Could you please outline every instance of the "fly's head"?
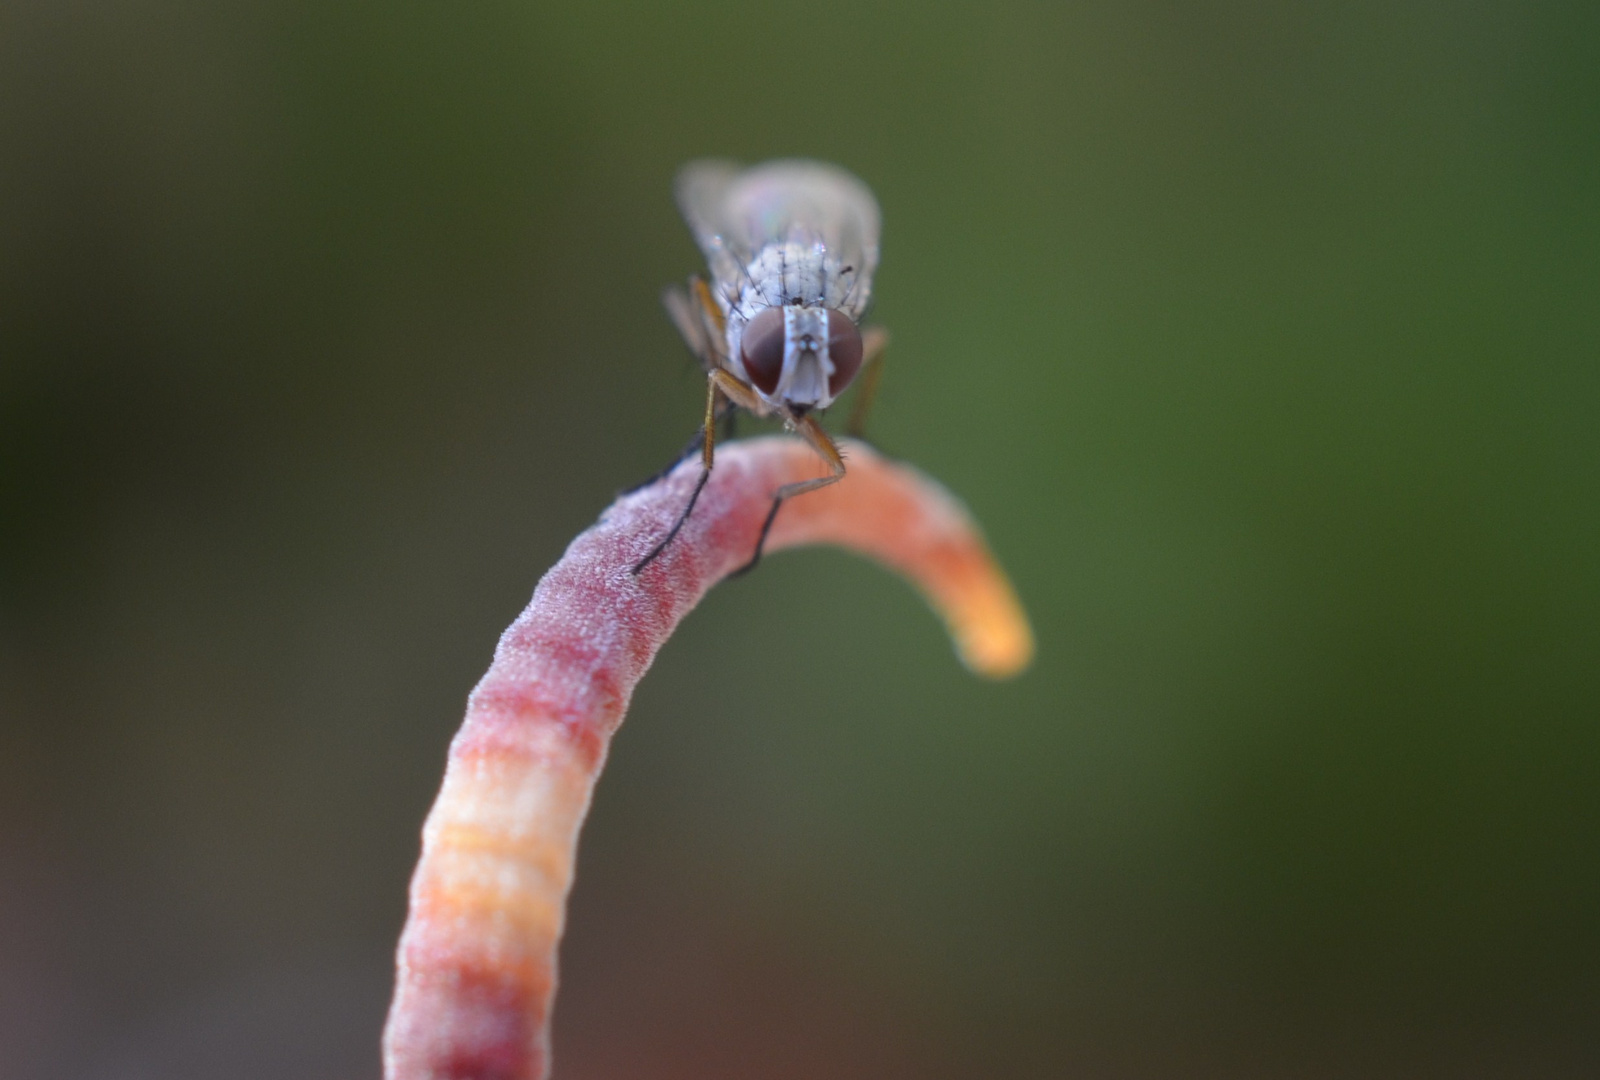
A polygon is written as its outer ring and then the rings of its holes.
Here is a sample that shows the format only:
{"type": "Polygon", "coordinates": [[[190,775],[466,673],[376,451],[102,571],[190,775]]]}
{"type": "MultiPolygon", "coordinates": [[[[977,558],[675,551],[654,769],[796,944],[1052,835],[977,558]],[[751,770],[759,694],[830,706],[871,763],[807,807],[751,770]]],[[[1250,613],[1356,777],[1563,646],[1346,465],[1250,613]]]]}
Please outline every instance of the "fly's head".
{"type": "Polygon", "coordinates": [[[862,339],[856,323],[842,310],[805,303],[760,308],[740,329],[736,354],[745,376],[764,401],[800,414],[827,406],[851,383],[860,367],[863,353],[862,339]]]}

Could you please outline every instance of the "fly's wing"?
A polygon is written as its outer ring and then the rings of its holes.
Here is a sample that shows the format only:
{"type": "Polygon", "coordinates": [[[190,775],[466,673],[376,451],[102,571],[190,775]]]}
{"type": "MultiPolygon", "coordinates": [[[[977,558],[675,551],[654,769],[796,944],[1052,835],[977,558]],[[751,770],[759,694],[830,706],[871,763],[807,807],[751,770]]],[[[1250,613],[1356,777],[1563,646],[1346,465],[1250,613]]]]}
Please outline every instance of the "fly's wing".
{"type": "Polygon", "coordinates": [[[676,183],[676,195],[681,212],[710,267],[716,295],[726,296],[729,290],[737,291],[736,284],[749,257],[748,251],[731,249],[725,212],[727,193],[742,171],[742,167],[733,162],[718,160],[702,160],[689,163],[680,170],[676,183]]]}
{"type": "Polygon", "coordinates": [[[710,265],[720,291],[736,285],[754,256],[771,243],[797,243],[809,247],[821,245],[842,286],[840,306],[855,318],[865,309],[870,295],[872,277],[878,263],[880,219],[877,203],[866,185],[845,170],[823,163],[798,159],[774,161],[742,172],[728,162],[694,162],[681,171],[677,190],[683,212],[710,265]]]}

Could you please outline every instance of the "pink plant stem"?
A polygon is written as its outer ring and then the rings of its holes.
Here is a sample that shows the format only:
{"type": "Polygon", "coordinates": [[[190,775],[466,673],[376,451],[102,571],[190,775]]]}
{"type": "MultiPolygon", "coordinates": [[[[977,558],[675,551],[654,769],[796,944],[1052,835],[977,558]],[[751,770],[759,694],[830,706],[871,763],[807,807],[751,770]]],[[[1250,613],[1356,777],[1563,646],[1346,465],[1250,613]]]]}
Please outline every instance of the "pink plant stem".
{"type": "MultiPolygon", "coordinates": [[[[470,696],[465,720],[451,747],[442,789],[424,827],[422,855],[411,884],[409,917],[399,944],[396,990],[383,1039],[386,1080],[543,1080],[549,1069],[548,1028],[556,981],[556,957],[581,825],[609,744],[637,683],[677,624],[712,586],[748,560],[775,488],[820,473],[818,460],[799,440],[774,437],[720,446],[714,472],[693,515],[667,550],[637,577],[629,571],[671,525],[687,498],[700,466],[693,458],[660,483],[623,497],[572,544],[539,584],[530,605],[502,636],[489,670],[470,696]]],[[[944,490],[908,466],[887,461],[862,444],[849,445],[850,472],[842,483],[785,503],[769,538],[768,552],[808,543],[833,543],[870,556],[914,581],[946,620],[963,661],[979,674],[1001,678],[1022,670],[1032,656],[1031,632],[1017,600],[964,508],[944,490]]]]}

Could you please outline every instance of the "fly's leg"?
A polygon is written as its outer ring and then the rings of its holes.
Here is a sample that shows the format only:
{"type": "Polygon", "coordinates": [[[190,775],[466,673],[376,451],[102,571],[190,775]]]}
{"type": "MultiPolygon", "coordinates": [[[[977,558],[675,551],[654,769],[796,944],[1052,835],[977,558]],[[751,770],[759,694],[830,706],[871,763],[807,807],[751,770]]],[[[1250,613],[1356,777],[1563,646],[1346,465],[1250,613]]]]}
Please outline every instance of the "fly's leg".
{"type": "MultiPolygon", "coordinates": [[[[663,468],[645,480],[624,490],[618,494],[625,495],[650,487],[674,471],[680,463],[698,451],[703,451],[705,440],[705,427],[700,427],[691,437],[681,452],[663,468]]],[[[737,413],[737,406],[726,398],[717,404],[716,419],[723,424],[722,441],[728,441],[731,437],[733,421],[737,413]]]]}
{"type": "Polygon", "coordinates": [[[717,358],[721,350],[720,346],[725,334],[725,319],[704,279],[697,277],[690,277],[688,287],[672,286],[664,290],[661,298],[671,320],[691,352],[708,369],[719,366],[717,358]]]}
{"type": "Polygon", "coordinates": [[[725,335],[725,318],[704,278],[692,277],[688,289],[670,288],[663,293],[663,303],[686,343],[706,367],[708,376],[706,410],[702,427],[677,461],[639,487],[648,486],[669,473],[691,453],[698,442],[702,446],[703,468],[687,504],[665,537],[631,569],[636,576],[668,547],[684,526],[708,481],[713,467],[717,420],[727,416],[730,436],[733,416],[739,407],[764,416],[769,410],[753,390],[721,366],[718,345],[725,335]]]}
{"type": "Polygon", "coordinates": [[[794,430],[808,441],[830,466],[830,475],[783,485],[775,493],[773,502],[762,525],[751,560],[728,576],[735,577],[748,573],[759,564],[770,531],[784,500],[814,491],[837,482],[844,477],[846,470],[842,454],[831,438],[811,415],[792,420],[794,430]]]}
{"type": "Polygon", "coordinates": [[[866,418],[874,401],[883,371],[883,356],[889,340],[888,332],[880,327],[869,327],[863,333],[862,381],[845,426],[846,433],[854,438],[861,438],[864,434],[866,418]]]}
{"type": "Polygon", "coordinates": [[[705,279],[695,276],[689,279],[687,287],[671,286],[663,291],[661,299],[674,325],[690,350],[707,370],[720,367],[725,354],[726,319],[705,279]]]}
{"type": "MultiPolygon", "coordinates": [[[[725,325],[721,312],[703,279],[691,277],[688,289],[677,286],[668,287],[662,294],[662,303],[687,346],[709,372],[717,372],[720,367],[712,335],[720,336],[725,325]]],[[[763,407],[753,394],[739,395],[723,386],[723,398],[712,416],[708,414],[707,425],[718,419],[725,422],[724,441],[732,438],[737,405],[762,411],[763,407]]],[[[691,438],[683,450],[665,467],[644,481],[621,493],[628,494],[652,485],[670,473],[684,460],[705,444],[707,437],[704,425],[691,438]]],[[[730,378],[735,387],[743,385],[730,378]]]]}
{"type": "Polygon", "coordinates": [[[688,519],[710,476],[714,461],[715,425],[720,394],[716,378],[708,378],[706,407],[704,422],[698,434],[702,442],[702,470],[686,506],[667,534],[652,550],[633,566],[631,573],[636,576],[669,546],[688,519]]]}
{"type": "Polygon", "coordinates": [[[703,462],[702,472],[685,508],[665,537],[642,559],[632,569],[632,574],[637,575],[667,548],[687,521],[700,495],[709,479],[714,462],[715,430],[719,398],[726,397],[728,401],[727,409],[741,407],[763,412],[766,407],[752,389],[721,368],[713,368],[708,374],[708,387],[705,420],[701,430],[703,462]]]}
{"type": "Polygon", "coordinates": [[[662,303],[675,327],[692,354],[704,364],[708,355],[708,344],[702,323],[697,316],[688,292],[680,286],[670,286],[664,290],[661,296],[662,303]]]}
{"type": "Polygon", "coordinates": [[[666,466],[645,480],[622,491],[620,495],[627,495],[651,486],[658,482],[675,470],[679,464],[701,448],[705,440],[704,432],[703,429],[696,431],[680,453],[666,466]]]}
{"type": "Polygon", "coordinates": [[[709,378],[716,386],[717,390],[735,406],[746,410],[758,416],[766,416],[772,410],[757,395],[751,387],[742,382],[726,369],[715,368],[709,372],[709,378]]]}
{"type": "Polygon", "coordinates": [[[716,301],[709,285],[703,277],[693,276],[690,280],[690,290],[699,306],[707,332],[720,341],[725,341],[726,327],[726,320],[721,308],[716,301]]]}

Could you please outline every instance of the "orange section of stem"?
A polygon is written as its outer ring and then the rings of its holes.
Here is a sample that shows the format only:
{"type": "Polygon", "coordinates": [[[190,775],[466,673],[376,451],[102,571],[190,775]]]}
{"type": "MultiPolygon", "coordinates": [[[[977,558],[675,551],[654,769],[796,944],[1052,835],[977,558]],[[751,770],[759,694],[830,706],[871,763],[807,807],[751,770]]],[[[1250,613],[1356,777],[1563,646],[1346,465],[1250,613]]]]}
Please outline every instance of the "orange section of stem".
{"type": "MultiPolygon", "coordinates": [[[[910,466],[885,460],[862,444],[847,444],[850,471],[841,483],[785,504],[772,530],[768,550],[807,544],[833,544],[868,555],[915,583],[945,622],[963,662],[977,674],[992,678],[1006,678],[1021,672],[1032,659],[1034,644],[1030,626],[1010,583],[996,563],[967,511],[954,497],[910,466]]],[[[811,475],[819,471],[801,455],[798,476],[811,475]]]]}
{"type": "MultiPolygon", "coordinates": [[[[465,723],[452,744],[444,784],[424,828],[422,855],[411,885],[411,908],[398,950],[396,991],[383,1041],[386,1080],[542,1080],[549,1073],[548,1025],[556,981],[556,956],[575,859],[577,838],[608,745],[634,689],[660,646],[710,587],[749,559],[775,488],[821,472],[816,456],[794,439],[768,438],[723,446],[699,504],[675,541],[638,576],[630,570],[673,524],[698,476],[698,460],[687,462],[658,484],[619,499],[541,581],[530,605],[502,637],[489,671],[470,697],[465,723]]],[[[962,505],[911,467],[889,462],[861,444],[848,444],[850,472],[841,484],[786,502],[773,527],[767,549],[828,542],[871,556],[914,582],[946,621],[963,661],[978,674],[1004,678],[1027,666],[1033,639],[1019,602],[962,505]]]]}

